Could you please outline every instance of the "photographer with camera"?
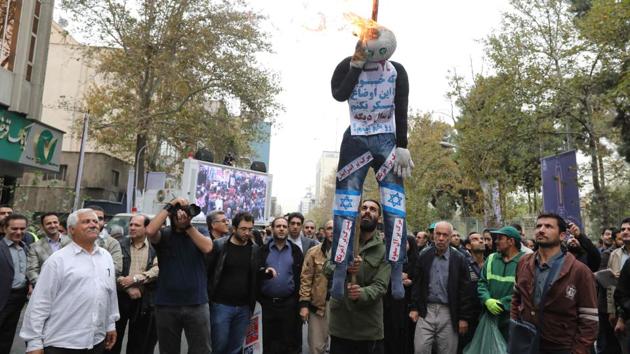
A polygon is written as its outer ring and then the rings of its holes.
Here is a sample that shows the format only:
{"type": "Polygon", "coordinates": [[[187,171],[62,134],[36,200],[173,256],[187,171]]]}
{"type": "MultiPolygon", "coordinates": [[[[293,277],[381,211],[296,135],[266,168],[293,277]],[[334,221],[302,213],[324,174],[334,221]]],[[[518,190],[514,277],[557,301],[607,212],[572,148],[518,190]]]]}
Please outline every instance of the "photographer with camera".
{"type": "Polygon", "coordinates": [[[183,329],[191,353],[210,353],[210,327],[207,288],[207,273],[204,256],[212,251],[213,243],[211,239],[203,235],[191,225],[192,218],[201,211],[199,207],[182,198],[176,198],[167,204],[145,229],[149,239],[156,249],[159,262],[160,273],[157,283],[157,290],[155,294],[156,322],[160,353],[176,354],[180,353],[181,335],[183,329]],[[161,229],[168,216],[172,226],[161,229]]]}

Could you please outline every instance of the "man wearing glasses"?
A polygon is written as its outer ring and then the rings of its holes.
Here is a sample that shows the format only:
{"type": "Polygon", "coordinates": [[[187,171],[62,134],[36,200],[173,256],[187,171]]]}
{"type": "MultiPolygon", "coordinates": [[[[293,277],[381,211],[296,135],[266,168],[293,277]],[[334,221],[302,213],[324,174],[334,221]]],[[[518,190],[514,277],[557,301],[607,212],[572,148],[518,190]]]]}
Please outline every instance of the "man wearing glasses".
{"type": "Polygon", "coordinates": [[[234,354],[241,353],[246,331],[255,306],[259,283],[262,278],[270,279],[276,275],[276,271],[272,268],[262,268],[259,255],[259,247],[250,240],[255,218],[249,213],[242,212],[235,214],[232,224],[235,232],[229,236],[214,240],[213,250],[210,255],[210,270],[208,274],[212,346],[213,353],[224,354],[234,354]]]}
{"type": "Polygon", "coordinates": [[[217,210],[208,214],[206,221],[212,240],[216,240],[228,234],[229,232],[229,220],[223,211],[217,210]]]}

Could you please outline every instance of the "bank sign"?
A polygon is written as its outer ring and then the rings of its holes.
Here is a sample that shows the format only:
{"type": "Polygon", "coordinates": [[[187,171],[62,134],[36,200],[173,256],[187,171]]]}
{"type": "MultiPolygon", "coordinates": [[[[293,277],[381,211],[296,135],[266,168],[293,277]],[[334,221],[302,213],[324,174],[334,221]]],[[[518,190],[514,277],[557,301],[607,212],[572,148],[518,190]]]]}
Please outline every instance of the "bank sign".
{"type": "Polygon", "coordinates": [[[8,111],[4,108],[0,107],[0,160],[5,160],[28,166],[55,172],[59,171],[59,160],[61,153],[63,132],[45,125],[37,121],[28,119],[17,113],[8,111]]]}

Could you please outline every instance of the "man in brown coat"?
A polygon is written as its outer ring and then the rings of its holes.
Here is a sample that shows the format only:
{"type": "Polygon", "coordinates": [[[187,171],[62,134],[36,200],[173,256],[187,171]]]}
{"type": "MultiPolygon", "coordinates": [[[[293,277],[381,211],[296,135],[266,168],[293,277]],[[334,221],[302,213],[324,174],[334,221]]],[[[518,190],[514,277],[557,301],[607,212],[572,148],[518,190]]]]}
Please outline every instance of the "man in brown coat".
{"type": "MultiPolygon", "coordinates": [[[[515,285],[511,307],[511,320],[519,319],[534,324],[541,334],[539,349],[540,354],[555,353],[589,354],[597,335],[598,323],[597,298],[593,274],[587,266],[580,262],[571,254],[561,249],[561,235],[567,228],[565,221],[557,214],[547,213],[538,216],[535,236],[539,249],[534,253],[523,256],[518,264],[515,285]],[[544,287],[548,276],[551,284],[544,298],[542,314],[540,312],[540,304],[544,287]],[[555,274],[551,274],[555,263],[558,270],[555,274]],[[544,316],[541,324],[540,316],[544,316]]],[[[514,336],[510,335],[510,341],[514,336]]]]}
{"type": "Polygon", "coordinates": [[[325,261],[329,258],[333,232],[333,221],[329,220],[325,225],[324,238],[322,243],[310,249],[306,254],[301,273],[301,281],[299,293],[300,297],[300,316],[303,321],[308,321],[308,342],[311,354],[325,354],[328,341],[327,307],[328,291],[328,281],[324,273],[324,267],[325,261]]]}

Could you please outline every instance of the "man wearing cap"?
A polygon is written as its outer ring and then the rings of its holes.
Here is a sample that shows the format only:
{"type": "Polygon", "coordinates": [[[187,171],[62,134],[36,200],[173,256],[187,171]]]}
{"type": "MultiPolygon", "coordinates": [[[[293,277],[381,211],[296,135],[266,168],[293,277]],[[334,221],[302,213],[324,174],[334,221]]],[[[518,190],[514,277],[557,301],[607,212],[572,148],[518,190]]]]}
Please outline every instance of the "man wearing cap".
{"type": "Polygon", "coordinates": [[[517,229],[511,226],[506,226],[494,231],[489,231],[496,237],[496,241],[497,252],[490,254],[483,266],[477,288],[479,297],[486,310],[492,315],[497,316],[499,328],[506,342],[508,341],[510,307],[518,262],[525,253],[520,251],[521,245],[521,236],[517,229]]]}

